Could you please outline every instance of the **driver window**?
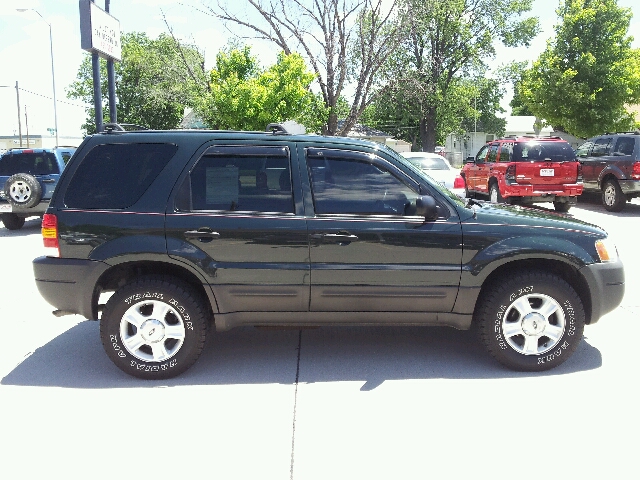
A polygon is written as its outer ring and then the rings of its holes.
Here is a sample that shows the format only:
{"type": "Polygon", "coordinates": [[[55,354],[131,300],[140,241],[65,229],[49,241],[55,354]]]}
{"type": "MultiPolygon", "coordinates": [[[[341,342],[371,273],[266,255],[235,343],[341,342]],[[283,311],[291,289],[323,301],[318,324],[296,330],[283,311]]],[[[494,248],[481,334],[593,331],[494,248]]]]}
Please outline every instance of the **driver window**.
{"type": "Polygon", "coordinates": [[[415,201],[418,194],[388,170],[363,160],[342,158],[307,157],[311,181],[315,213],[320,214],[354,214],[377,215],[404,215],[415,201]]]}

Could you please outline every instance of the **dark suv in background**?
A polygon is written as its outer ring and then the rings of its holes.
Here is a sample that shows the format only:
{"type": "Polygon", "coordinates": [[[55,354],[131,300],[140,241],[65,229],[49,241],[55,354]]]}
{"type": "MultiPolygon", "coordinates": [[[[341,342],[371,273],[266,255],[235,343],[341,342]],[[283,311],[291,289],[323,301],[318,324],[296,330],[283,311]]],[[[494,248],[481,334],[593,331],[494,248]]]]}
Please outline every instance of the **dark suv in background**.
{"type": "Polygon", "coordinates": [[[466,330],[474,325],[490,354],[509,368],[530,371],[546,370],[564,362],[580,344],[583,328],[619,305],[624,293],[624,271],[615,246],[602,229],[556,213],[462,199],[437,183],[417,167],[384,145],[344,138],[288,134],[274,127],[274,132],[162,131],[117,132],[113,131],[86,137],[65,169],[42,222],[43,241],[50,254],[33,260],[36,284],[43,297],[57,309],[56,315],[75,314],[100,321],[100,334],[106,354],[122,371],[146,379],[170,378],[188,369],[201,354],[207,334],[244,325],[276,327],[338,325],[444,325],[466,330]]]}
{"type": "Polygon", "coordinates": [[[640,130],[634,132],[620,133],[609,133],[590,138],[577,149],[577,156],[582,166],[585,193],[601,193],[603,206],[609,211],[616,212],[623,210],[627,201],[640,195],[640,130]]]}
{"type": "Polygon", "coordinates": [[[26,218],[30,216],[42,216],[46,210],[61,173],[76,149],[75,147],[56,147],[49,149],[37,149],[27,148],[11,149],[0,156],[0,218],[7,229],[13,230],[20,229],[24,224],[26,218]]]}

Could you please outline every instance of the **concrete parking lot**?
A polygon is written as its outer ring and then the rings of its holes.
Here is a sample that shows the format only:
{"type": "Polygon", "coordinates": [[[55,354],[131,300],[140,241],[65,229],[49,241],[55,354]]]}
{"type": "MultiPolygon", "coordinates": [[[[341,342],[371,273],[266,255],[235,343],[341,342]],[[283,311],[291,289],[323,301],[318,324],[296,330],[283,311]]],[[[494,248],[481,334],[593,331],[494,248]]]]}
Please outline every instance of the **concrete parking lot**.
{"type": "Polygon", "coordinates": [[[22,230],[12,232],[0,226],[2,348],[0,357],[0,478],[149,478],[292,479],[296,480],[454,478],[637,478],[636,459],[640,421],[635,339],[640,337],[640,280],[637,247],[640,234],[640,202],[635,201],[619,214],[608,213],[597,202],[581,202],[570,214],[608,229],[615,240],[626,267],[627,292],[621,306],[585,330],[585,338],[572,358],[559,368],[538,375],[507,371],[486,354],[471,333],[444,328],[332,328],[292,330],[241,328],[212,336],[197,364],[178,379],[148,383],[125,375],[108,360],[100,344],[98,323],[72,316],[56,318],[35,289],[30,261],[42,251],[38,218],[30,219],[22,230]]]}

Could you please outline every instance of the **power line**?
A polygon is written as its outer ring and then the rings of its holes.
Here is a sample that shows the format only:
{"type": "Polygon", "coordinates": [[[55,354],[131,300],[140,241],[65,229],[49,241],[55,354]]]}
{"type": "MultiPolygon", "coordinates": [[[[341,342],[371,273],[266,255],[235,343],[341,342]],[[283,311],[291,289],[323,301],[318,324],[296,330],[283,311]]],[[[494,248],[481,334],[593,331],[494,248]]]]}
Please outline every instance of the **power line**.
{"type": "MultiPolygon", "coordinates": [[[[19,87],[19,90],[26,93],[29,93],[36,96],[50,100],[52,100],[52,97],[38,93],[19,87]]],[[[86,105],[73,102],[70,102],[62,100],[58,100],[57,103],[62,103],[76,107],[83,108],[87,108],[87,106],[86,105]]],[[[10,88],[14,88],[16,87],[12,87],[10,88]]]]}

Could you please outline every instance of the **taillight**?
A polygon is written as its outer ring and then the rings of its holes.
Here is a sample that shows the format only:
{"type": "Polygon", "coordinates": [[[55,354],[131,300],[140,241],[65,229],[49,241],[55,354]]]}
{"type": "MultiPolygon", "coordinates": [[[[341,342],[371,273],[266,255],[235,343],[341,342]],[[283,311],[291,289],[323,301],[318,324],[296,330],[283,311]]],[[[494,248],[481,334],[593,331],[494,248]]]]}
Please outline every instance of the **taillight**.
{"type": "Polygon", "coordinates": [[[583,183],[583,173],[582,164],[578,163],[577,166],[577,178],[576,183],[583,183]]]}
{"type": "Polygon", "coordinates": [[[57,215],[53,214],[44,214],[42,221],[42,228],[41,230],[45,249],[48,256],[60,257],[59,247],[57,215]]]}
{"type": "Polygon", "coordinates": [[[460,189],[465,187],[465,183],[464,179],[460,176],[458,175],[455,179],[453,188],[460,189]]]}
{"type": "Polygon", "coordinates": [[[516,183],[516,167],[513,163],[507,167],[505,174],[505,181],[507,184],[511,184],[516,183]]]}
{"type": "Polygon", "coordinates": [[[633,165],[633,167],[631,177],[634,179],[640,179],[640,162],[635,162],[633,165]]]}

